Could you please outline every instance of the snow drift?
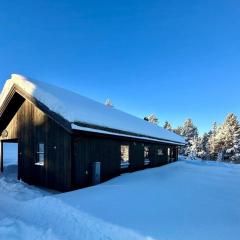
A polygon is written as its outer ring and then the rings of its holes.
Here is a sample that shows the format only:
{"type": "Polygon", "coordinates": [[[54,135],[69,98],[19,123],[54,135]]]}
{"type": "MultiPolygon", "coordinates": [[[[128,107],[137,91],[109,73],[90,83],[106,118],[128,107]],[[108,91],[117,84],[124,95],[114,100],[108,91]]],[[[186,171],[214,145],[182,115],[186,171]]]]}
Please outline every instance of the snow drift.
{"type": "Polygon", "coordinates": [[[239,206],[240,192],[240,166],[229,164],[204,161],[181,161],[157,168],[149,169],[124,175],[96,186],[61,194],[56,194],[27,185],[12,179],[6,172],[0,176],[0,239],[17,240],[21,239],[28,240],[34,239],[39,240],[76,240],[80,239],[89,240],[182,240],[200,240],[204,239],[217,240],[238,240],[240,235],[240,210],[239,206]]]}

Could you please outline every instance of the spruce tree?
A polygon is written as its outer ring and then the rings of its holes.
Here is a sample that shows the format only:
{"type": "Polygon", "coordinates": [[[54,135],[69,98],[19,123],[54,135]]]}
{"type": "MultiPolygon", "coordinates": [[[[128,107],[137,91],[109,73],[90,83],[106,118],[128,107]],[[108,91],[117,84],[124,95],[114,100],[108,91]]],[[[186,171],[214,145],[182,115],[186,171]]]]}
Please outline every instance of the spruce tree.
{"type": "Polygon", "coordinates": [[[237,140],[237,137],[239,133],[240,128],[238,118],[237,120],[237,116],[232,113],[229,113],[224,122],[218,129],[216,136],[216,147],[218,151],[218,153],[222,153],[223,155],[223,160],[231,160],[234,154],[234,142],[238,141],[237,140]]]}
{"type": "Polygon", "coordinates": [[[172,125],[167,121],[166,120],[163,126],[163,128],[168,130],[172,131],[172,125]]]}
{"type": "Polygon", "coordinates": [[[198,130],[197,128],[193,123],[191,119],[187,119],[184,123],[182,130],[182,135],[186,137],[186,140],[190,140],[194,138],[194,137],[198,137],[198,130]]]}
{"type": "Polygon", "coordinates": [[[183,128],[180,126],[176,127],[178,128],[173,129],[173,132],[179,135],[183,136],[182,132],[183,134],[183,128]]]}
{"type": "Polygon", "coordinates": [[[189,155],[191,152],[192,146],[198,137],[198,130],[196,126],[193,123],[191,119],[187,119],[184,123],[183,127],[182,128],[182,134],[180,134],[186,138],[187,145],[184,149],[184,153],[185,155],[189,155]]]}
{"type": "Polygon", "coordinates": [[[113,107],[113,105],[111,99],[107,98],[109,99],[106,99],[105,104],[107,107],[113,107]]]}
{"type": "Polygon", "coordinates": [[[155,114],[151,114],[149,115],[144,117],[144,120],[148,121],[154,124],[158,125],[159,121],[155,114]]]}
{"type": "Polygon", "coordinates": [[[207,147],[209,152],[210,158],[210,159],[215,160],[217,159],[218,151],[217,143],[218,145],[217,139],[218,127],[216,122],[214,122],[212,126],[212,128],[208,134],[209,136],[207,147]]]}
{"type": "Polygon", "coordinates": [[[234,137],[233,144],[232,153],[231,160],[235,163],[240,163],[240,128],[239,130],[235,132],[234,137]]]}
{"type": "Polygon", "coordinates": [[[199,148],[198,157],[200,157],[202,159],[206,159],[206,160],[210,158],[209,140],[210,135],[208,133],[204,133],[202,137],[200,139],[199,148]]]}

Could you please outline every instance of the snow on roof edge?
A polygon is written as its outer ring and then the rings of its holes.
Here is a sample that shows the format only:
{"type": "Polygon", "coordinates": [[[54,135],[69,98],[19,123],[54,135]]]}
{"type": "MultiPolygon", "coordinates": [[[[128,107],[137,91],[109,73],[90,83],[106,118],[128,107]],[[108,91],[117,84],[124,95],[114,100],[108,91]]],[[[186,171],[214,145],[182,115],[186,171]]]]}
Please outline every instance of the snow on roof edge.
{"type": "Polygon", "coordinates": [[[24,76],[17,74],[12,74],[10,79],[7,80],[0,95],[0,107],[1,107],[11,88],[14,84],[16,85],[45,105],[52,111],[60,115],[71,123],[79,121],[80,122],[85,122],[91,124],[124,131],[136,134],[151,136],[153,138],[158,138],[165,139],[168,141],[180,142],[185,144],[185,139],[182,137],[159,126],[154,125],[137,117],[114,108],[110,108],[101,103],[65,89],[42,82],[33,80],[24,76]]]}
{"type": "Polygon", "coordinates": [[[102,130],[91,128],[85,127],[81,127],[73,123],[72,122],[71,126],[73,130],[78,130],[87,132],[91,132],[103,134],[118,136],[129,137],[137,139],[146,140],[154,141],[162,143],[167,143],[177,145],[184,145],[186,144],[172,141],[162,140],[154,138],[138,136],[136,136],[129,134],[116,133],[104,130],[102,130]]]}

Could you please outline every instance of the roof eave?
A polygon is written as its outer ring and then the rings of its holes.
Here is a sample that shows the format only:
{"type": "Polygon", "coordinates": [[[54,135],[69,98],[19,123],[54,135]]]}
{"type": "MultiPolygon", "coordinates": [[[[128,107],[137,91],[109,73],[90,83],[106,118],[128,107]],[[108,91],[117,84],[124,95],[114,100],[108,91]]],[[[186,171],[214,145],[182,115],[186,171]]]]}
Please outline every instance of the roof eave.
{"type": "Polygon", "coordinates": [[[161,143],[174,144],[174,145],[183,146],[185,145],[185,143],[171,140],[164,139],[154,138],[150,136],[140,135],[139,134],[137,135],[129,132],[119,131],[119,129],[116,133],[116,131],[112,131],[107,128],[95,128],[88,125],[89,124],[83,124],[86,126],[81,126],[74,124],[72,124],[72,128],[75,133],[80,132],[85,132],[99,134],[104,135],[108,135],[122,137],[144,140],[161,143]]]}
{"type": "Polygon", "coordinates": [[[66,130],[67,132],[72,133],[71,123],[64,118],[60,115],[50,110],[47,106],[36,99],[36,98],[29,94],[25,92],[22,88],[15,84],[13,84],[11,88],[5,98],[0,107],[0,117],[6,109],[8,104],[11,100],[15,93],[19,94],[20,95],[25,99],[30,102],[42,111],[58,124],[66,130]]]}

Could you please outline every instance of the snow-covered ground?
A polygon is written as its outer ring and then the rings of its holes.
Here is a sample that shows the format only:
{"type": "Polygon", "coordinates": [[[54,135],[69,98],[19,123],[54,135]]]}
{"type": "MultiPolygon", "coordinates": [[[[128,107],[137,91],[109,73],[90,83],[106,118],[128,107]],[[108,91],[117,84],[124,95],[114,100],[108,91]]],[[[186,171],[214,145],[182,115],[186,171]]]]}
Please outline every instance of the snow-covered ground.
{"type": "Polygon", "coordinates": [[[18,148],[18,144],[16,143],[3,143],[4,153],[4,164],[5,166],[10,165],[12,165],[17,164],[18,148]]]}
{"type": "Polygon", "coordinates": [[[165,166],[124,175],[97,186],[62,194],[41,189],[16,181],[14,172],[17,168],[12,165],[6,166],[4,174],[0,176],[0,239],[39,239],[50,240],[61,239],[68,240],[82,239],[86,240],[107,239],[126,240],[137,239],[182,240],[239,240],[240,232],[240,166],[229,164],[186,160],[170,164],[165,166]]]}

